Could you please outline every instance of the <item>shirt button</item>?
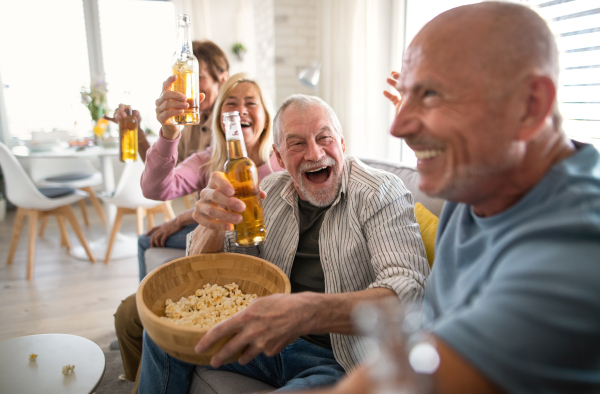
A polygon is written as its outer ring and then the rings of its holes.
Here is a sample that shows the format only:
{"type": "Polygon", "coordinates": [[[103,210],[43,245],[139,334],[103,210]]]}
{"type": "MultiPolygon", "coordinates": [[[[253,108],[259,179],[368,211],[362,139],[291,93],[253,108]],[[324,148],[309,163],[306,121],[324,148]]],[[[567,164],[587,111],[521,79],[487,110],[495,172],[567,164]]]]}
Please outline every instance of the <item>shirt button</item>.
{"type": "Polygon", "coordinates": [[[206,127],[205,127],[203,127],[201,128],[204,133],[207,129],[206,127]]]}

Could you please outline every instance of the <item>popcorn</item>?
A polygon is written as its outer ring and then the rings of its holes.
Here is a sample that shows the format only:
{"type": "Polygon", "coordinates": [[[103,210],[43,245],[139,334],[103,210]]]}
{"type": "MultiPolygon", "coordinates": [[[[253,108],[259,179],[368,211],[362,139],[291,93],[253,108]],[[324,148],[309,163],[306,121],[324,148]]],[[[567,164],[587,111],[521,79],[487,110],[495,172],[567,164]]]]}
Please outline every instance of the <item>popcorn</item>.
{"type": "Polygon", "coordinates": [[[29,356],[29,360],[32,361],[36,361],[36,360],[38,356],[37,354],[33,353],[32,352],[29,356]]]}
{"type": "Polygon", "coordinates": [[[202,328],[209,328],[226,319],[245,308],[249,305],[251,301],[258,297],[256,294],[244,294],[239,288],[237,284],[233,283],[222,287],[215,284],[213,285],[207,284],[201,289],[196,290],[195,294],[187,297],[182,297],[178,302],[174,302],[170,299],[166,299],[166,316],[160,318],[168,320],[180,325],[190,326],[194,326],[202,328]]]}
{"type": "Polygon", "coordinates": [[[75,365],[66,365],[62,367],[62,374],[66,376],[68,373],[73,371],[75,367],[75,365]]]}

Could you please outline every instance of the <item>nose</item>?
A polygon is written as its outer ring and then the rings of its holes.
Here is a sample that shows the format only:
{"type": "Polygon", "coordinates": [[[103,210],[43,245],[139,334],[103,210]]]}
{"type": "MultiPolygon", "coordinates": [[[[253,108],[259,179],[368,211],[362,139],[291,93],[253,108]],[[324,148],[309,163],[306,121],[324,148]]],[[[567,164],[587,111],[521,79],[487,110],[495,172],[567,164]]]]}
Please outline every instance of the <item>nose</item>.
{"type": "Polygon", "coordinates": [[[419,120],[416,106],[409,98],[405,98],[398,111],[390,129],[390,133],[394,136],[400,138],[406,138],[404,137],[417,133],[421,125],[421,121],[419,120]]]}
{"type": "Polygon", "coordinates": [[[325,153],[322,147],[313,140],[311,138],[307,144],[307,148],[303,158],[307,161],[318,161],[325,156],[325,153]]]}
{"type": "Polygon", "coordinates": [[[237,105],[237,106],[234,110],[239,112],[239,114],[240,116],[249,114],[248,113],[248,110],[245,104],[243,103],[241,103],[237,105]]]}

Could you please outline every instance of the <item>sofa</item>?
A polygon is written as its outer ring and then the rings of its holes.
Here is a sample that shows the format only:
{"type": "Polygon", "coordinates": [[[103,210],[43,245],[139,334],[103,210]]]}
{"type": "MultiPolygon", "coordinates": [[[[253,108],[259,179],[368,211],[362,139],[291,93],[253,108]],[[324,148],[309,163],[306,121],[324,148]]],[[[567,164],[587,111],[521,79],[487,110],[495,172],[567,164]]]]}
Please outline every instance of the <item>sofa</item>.
{"type": "MultiPolygon", "coordinates": [[[[276,388],[254,379],[230,372],[216,371],[199,366],[195,369],[189,394],[234,394],[260,392],[268,392],[276,388]]],[[[387,171],[396,175],[402,180],[409,191],[413,194],[414,202],[419,202],[438,218],[445,200],[428,197],[418,189],[419,175],[414,168],[395,163],[369,159],[361,159],[364,163],[373,167],[387,171]]],[[[157,267],[170,261],[185,256],[185,251],[180,249],[164,248],[152,248],[147,250],[145,254],[147,270],[149,272],[157,267]]]]}

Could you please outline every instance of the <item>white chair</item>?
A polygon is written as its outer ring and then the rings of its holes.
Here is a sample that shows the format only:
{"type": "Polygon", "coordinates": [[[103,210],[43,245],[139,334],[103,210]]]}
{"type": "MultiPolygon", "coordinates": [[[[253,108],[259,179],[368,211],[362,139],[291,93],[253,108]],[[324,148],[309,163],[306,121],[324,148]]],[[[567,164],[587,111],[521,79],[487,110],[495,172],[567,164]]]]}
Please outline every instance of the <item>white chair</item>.
{"type": "Polygon", "coordinates": [[[7,199],[17,206],[17,212],[7,261],[7,265],[12,264],[24,222],[25,217],[29,217],[29,234],[27,279],[31,281],[33,277],[35,258],[35,249],[37,221],[51,215],[55,215],[60,229],[61,245],[65,245],[68,251],[71,246],[65,224],[65,218],[69,221],[87,254],[91,262],[95,262],[95,258],[79,225],[70,205],[88,196],[87,192],[71,189],[63,189],[62,191],[57,188],[46,190],[50,191],[59,191],[60,193],[51,199],[45,196],[35,185],[6,145],[0,142],[0,164],[5,178],[7,199]]]}
{"type": "MultiPolygon", "coordinates": [[[[103,180],[102,174],[97,170],[90,161],[86,159],[72,158],[65,159],[55,158],[31,158],[31,177],[35,184],[40,187],[65,187],[83,190],[89,194],[90,199],[105,227],[107,226],[107,220],[102,206],[92,187],[102,184],[103,180]]],[[[89,222],[83,198],[79,203],[82,213],[85,225],[89,227],[89,222]]],[[[40,230],[40,236],[42,236],[47,222],[43,221],[40,230]]]]}
{"type": "Polygon", "coordinates": [[[143,195],[140,184],[143,171],[145,167],[139,156],[137,161],[125,164],[125,168],[122,174],[116,189],[112,196],[100,196],[105,203],[113,204],[117,206],[117,212],[109,240],[105,259],[105,263],[109,262],[114,243],[122,223],[123,216],[126,214],[135,214],[137,219],[137,233],[139,237],[143,232],[143,220],[146,215],[148,218],[148,230],[154,227],[154,214],[163,212],[165,221],[175,218],[175,216],[170,201],[164,202],[147,199],[143,195]]]}

